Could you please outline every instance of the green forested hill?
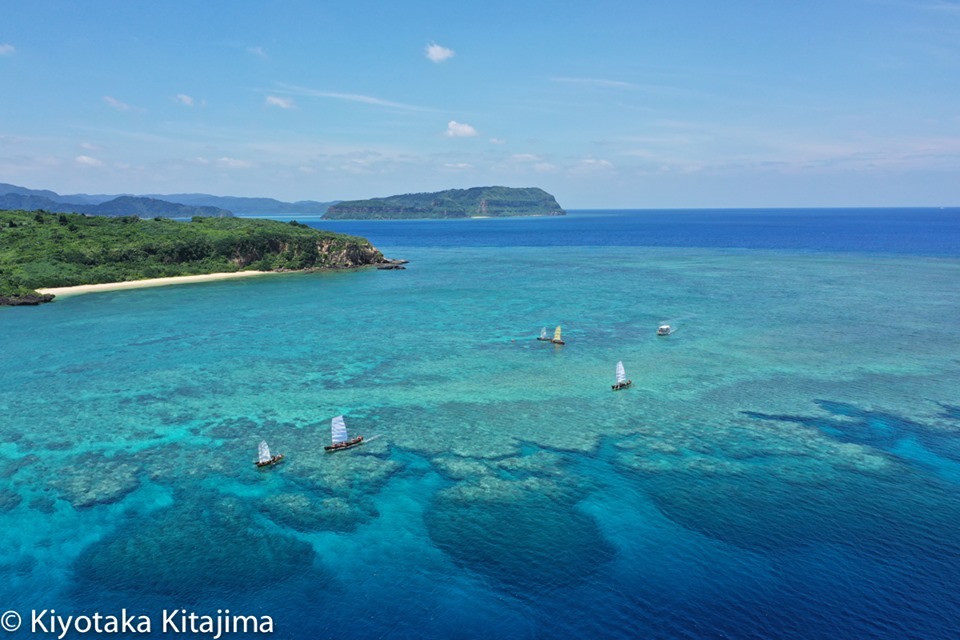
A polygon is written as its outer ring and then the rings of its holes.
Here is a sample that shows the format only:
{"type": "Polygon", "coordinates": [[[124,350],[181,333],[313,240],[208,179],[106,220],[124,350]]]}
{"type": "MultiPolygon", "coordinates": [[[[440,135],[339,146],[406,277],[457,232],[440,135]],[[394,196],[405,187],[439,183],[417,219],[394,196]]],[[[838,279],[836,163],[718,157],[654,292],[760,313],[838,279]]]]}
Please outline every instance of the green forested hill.
{"type": "Polygon", "coordinates": [[[234,215],[231,211],[211,206],[194,206],[145,197],[121,196],[98,204],[68,202],[38,195],[11,193],[0,195],[0,209],[41,210],[57,213],[83,213],[93,215],[113,216],[134,215],[145,217],[164,217],[187,218],[199,216],[228,217],[234,215]]]}
{"type": "Polygon", "coordinates": [[[515,188],[494,186],[465,189],[455,189],[432,193],[409,194],[355,201],[343,201],[330,206],[323,218],[328,219],[391,219],[491,217],[565,215],[564,211],[553,196],[539,188],[515,188]]]}
{"type": "Polygon", "coordinates": [[[313,229],[295,222],[287,223],[265,220],[228,218],[195,218],[190,222],[179,222],[163,218],[143,220],[133,216],[107,217],[20,211],[0,211],[0,303],[15,303],[9,299],[27,295],[40,288],[244,270],[294,270],[331,267],[348,267],[380,263],[385,259],[366,239],[313,229]]]}

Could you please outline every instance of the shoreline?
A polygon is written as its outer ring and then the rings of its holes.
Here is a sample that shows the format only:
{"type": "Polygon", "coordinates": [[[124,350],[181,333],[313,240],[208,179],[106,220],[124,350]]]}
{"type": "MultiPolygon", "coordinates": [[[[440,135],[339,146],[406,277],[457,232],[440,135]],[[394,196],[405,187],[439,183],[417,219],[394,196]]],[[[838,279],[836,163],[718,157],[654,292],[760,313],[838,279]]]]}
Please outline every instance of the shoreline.
{"type": "Polygon", "coordinates": [[[227,272],[168,277],[95,284],[91,284],[62,287],[57,287],[37,289],[40,294],[50,294],[59,297],[106,291],[111,291],[203,282],[255,276],[271,274],[280,272],[260,271],[240,271],[236,272],[227,272]]]}

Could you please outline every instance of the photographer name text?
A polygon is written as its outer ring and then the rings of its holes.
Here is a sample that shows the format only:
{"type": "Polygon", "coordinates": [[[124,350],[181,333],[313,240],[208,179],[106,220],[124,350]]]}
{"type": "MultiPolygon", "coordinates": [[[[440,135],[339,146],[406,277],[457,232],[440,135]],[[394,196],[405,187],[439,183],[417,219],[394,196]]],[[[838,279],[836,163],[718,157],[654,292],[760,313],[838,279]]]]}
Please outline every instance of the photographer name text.
{"type": "Polygon", "coordinates": [[[123,608],[119,614],[104,614],[98,613],[75,615],[66,615],[58,613],[53,609],[32,610],[30,630],[35,634],[46,634],[62,640],[68,633],[81,634],[116,634],[143,635],[150,634],[155,630],[172,635],[181,634],[204,635],[213,640],[232,634],[268,634],[274,632],[274,623],[271,616],[262,616],[235,614],[228,609],[218,609],[214,614],[203,614],[180,608],[162,611],[159,617],[159,627],[155,623],[155,619],[149,615],[133,615],[123,608]]]}

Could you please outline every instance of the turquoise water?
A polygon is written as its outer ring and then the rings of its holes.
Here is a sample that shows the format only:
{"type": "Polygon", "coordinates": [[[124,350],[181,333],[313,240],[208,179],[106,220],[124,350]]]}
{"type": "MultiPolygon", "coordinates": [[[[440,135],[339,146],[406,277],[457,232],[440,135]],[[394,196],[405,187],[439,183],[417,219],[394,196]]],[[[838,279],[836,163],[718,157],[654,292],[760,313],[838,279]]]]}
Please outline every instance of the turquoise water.
{"type": "MultiPolygon", "coordinates": [[[[935,250],[877,252],[854,243],[814,252],[808,247],[678,246],[637,235],[652,228],[623,213],[552,220],[418,223],[415,242],[408,227],[359,225],[387,255],[412,260],[406,270],[297,274],[69,297],[39,308],[0,309],[3,366],[0,376],[0,610],[117,614],[123,608],[155,617],[164,609],[270,615],[279,638],[634,638],[954,638],[960,631],[960,258],[957,218],[938,218],[954,235],[938,233],[935,250]],[[379,437],[357,450],[324,455],[331,417],[343,413],[351,432],[379,437]],[[268,472],[253,469],[257,443],[264,438],[288,460],[268,472]],[[561,325],[566,346],[536,342],[540,328],[561,325]],[[616,361],[622,360],[634,387],[611,392],[616,361]],[[662,320],[678,328],[669,338],[654,335],[662,320]],[[597,234],[566,233],[570,224],[590,226],[597,234]]],[[[904,235],[901,221],[876,222],[871,237],[904,235]]],[[[775,244],[762,230],[741,228],[737,236],[775,244]]],[[[836,227],[821,220],[818,233],[836,243],[836,227]]],[[[902,245],[932,247],[911,235],[902,245]]]]}

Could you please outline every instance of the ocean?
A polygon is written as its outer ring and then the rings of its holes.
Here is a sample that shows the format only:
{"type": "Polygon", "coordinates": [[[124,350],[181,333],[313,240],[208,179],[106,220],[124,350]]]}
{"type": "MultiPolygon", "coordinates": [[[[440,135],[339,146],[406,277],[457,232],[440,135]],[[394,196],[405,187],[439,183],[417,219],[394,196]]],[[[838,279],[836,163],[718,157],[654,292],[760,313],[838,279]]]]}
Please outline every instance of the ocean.
{"type": "Polygon", "coordinates": [[[74,616],[64,637],[143,637],[141,631],[83,632],[96,616],[144,616],[154,637],[214,638],[216,631],[184,628],[186,616],[253,616],[263,626],[222,632],[223,638],[577,638],[692,638],[955,639],[960,627],[960,209],[579,211],[557,218],[307,223],[368,238],[389,257],[410,260],[403,271],[367,270],[293,274],[75,296],[35,308],[0,308],[0,622],[10,637],[55,637],[53,615],[74,616]],[[370,442],[349,451],[326,455],[332,416],[370,442]],[[286,461],[261,471],[252,464],[262,438],[286,461]],[[616,362],[622,361],[633,387],[612,392],[616,362]],[[560,325],[565,346],[535,340],[560,325]],[[666,338],[655,335],[663,321],[677,329],[666,338]]]}

